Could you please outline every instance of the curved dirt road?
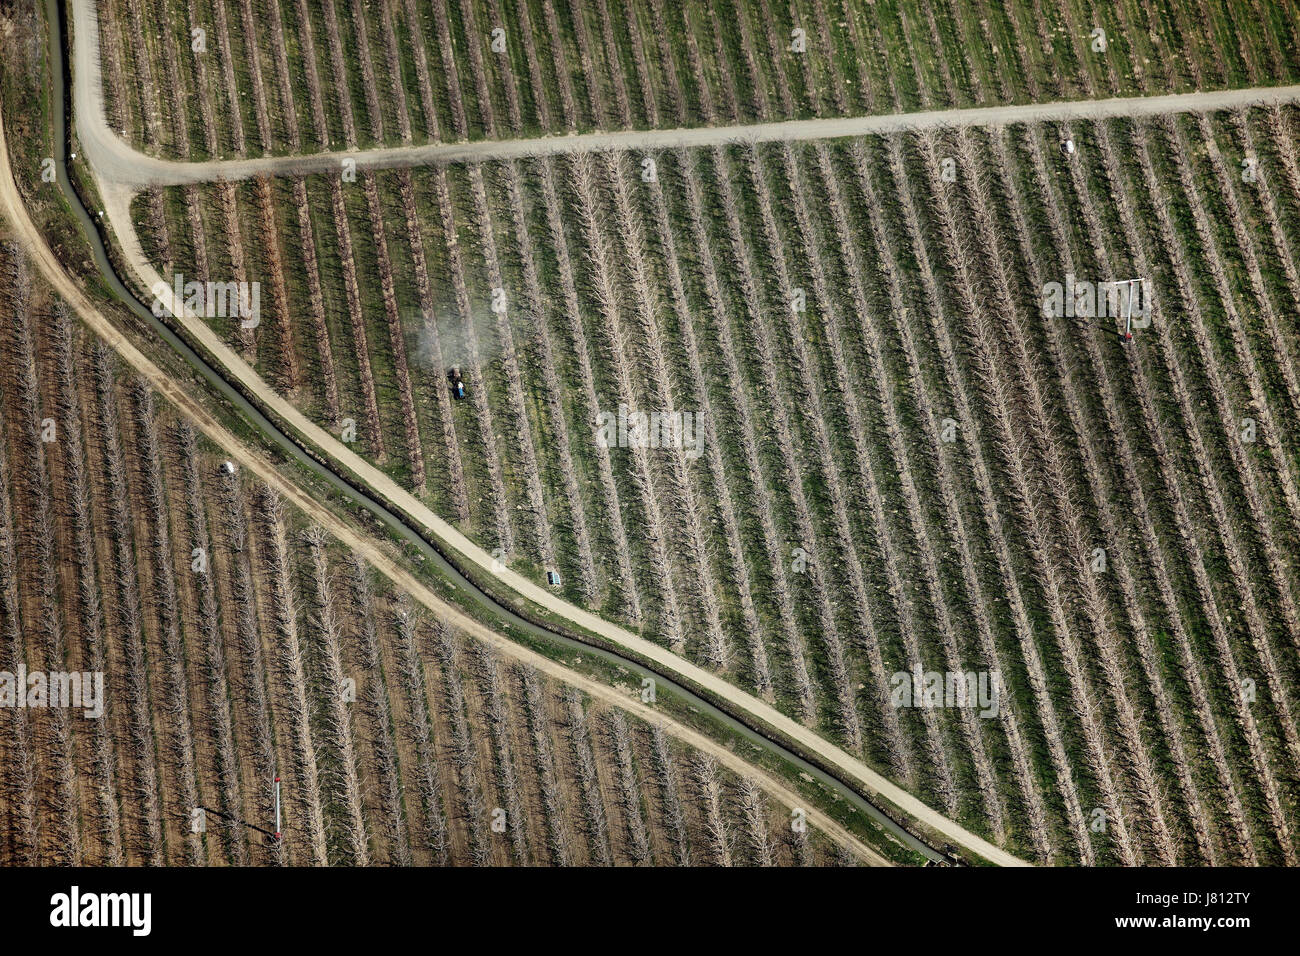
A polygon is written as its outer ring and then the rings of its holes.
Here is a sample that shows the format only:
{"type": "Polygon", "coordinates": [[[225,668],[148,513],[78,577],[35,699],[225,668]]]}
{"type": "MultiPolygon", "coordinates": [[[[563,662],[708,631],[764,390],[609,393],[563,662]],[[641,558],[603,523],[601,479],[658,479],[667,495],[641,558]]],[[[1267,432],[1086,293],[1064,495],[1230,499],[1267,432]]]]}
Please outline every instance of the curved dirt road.
{"type": "MultiPolygon", "coordinates": [[[[221,340],[203,320],[172,301],[172,291],[145,256],[131,222],[129,204],[142,179],[158,174],[161,182],[189,182],[195,178],[170,180],[165,177],[210,168],[229,178],[247,164],[180,164],[151,159],[135,152],[108,129],[104,113],[98,64],[96,16],[92,0],[71,0],[74,17],[74,119],[79,140],[105,203],[105,215],[118,237],[126,264],[143,290],[159,289],[161,300],[189,336],[223,371],[224,376],[261,404],[263,409],[365,487],[391,504],[462,560],[490,573],[494,558],[393,480],[305,416],[221,340]]],[[[998,865],[1023,866],[1027,863],[960,826],[831,742],[755,696],[662,647],[562,599],[507,567],[496,577],[520,597],[583,630],[594,633],[632,657],[645,660],[665,674],[720,699],[753,726],[768,728],[816,757],[844,779],[887,802],[952,843],[998,865]]],[[[747,128],[710,129],[478,143],[452,147],[415,147],[447,160],[451,150],[463,150],[462,158],[480,159],[540,152],[590,142],[589,148],[609,148],[648,136],[656,147],[672,143],[675,135],[688,136],[687,144],[728,141],[744,135],[737,130],[807,129],[807,122],[747,128]]],[[[253,161],[249,171],[293,171],[296,163],[324,162],[337,169],[338,155],[253,161]]],[[[827,122],[898,124],[873,130],[919,128],[917,117],[989,111],[955,111],[827,122]]],[[[375,150],[352,154],[361,166],[365,156],[371,165],[404,150],[375,150]]],[[[1097,103],[1063,104],[1061,108],[1096,107],[1097,103]]]]}

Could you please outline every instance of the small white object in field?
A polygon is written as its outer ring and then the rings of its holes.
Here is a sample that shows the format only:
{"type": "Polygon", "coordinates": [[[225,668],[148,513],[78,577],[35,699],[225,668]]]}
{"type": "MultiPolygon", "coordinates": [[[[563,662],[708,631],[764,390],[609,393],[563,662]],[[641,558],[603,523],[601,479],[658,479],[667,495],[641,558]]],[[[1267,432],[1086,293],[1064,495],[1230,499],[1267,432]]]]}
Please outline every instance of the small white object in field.
{"type": "Polygon", "coordinates": [[[223,475],[233,475],[236,469],[234,463],[228,460],[221,463],[220,470],[223,475]]]}
{"type": "Polygon", "coordinates": [[[1067,156],[1075,154],[1076,149],[1073,139],[1066,139],[1061,145],[1062,152],[1067,156]]]}

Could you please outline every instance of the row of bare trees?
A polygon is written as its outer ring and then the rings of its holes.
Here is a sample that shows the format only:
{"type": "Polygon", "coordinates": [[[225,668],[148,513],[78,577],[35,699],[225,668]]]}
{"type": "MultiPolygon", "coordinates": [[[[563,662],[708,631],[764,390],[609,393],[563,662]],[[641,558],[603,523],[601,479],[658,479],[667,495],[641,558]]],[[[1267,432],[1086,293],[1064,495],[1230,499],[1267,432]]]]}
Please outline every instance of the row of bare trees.
{"type": "Polygon", "coordinates": [[[493,856],[490,830],[492,809],[485,800],[485,789],[480,776],[477,749],[470,727],[466,708],[467,704],[460,661],[461,641],[460,636],[440,620],[433,623],[433,646],[441,672],[443,693],[441,701],[450,735],[447,745],[456,777],[457,812],[469,831],[469,855],[476,866],[490,865],[493,856]]]}
{"type": "MultiPolygon", "coordinates": [[[[178,421],[173,432],[178,482],[184,502],[184,532],[178,534],[182,562],[188,555],[194,591],[187,634],[198,646],[189,646],[187,655],[197,676],[197,684],[202,690],[193,720],[198,729],[197,747],[208,752],[207,758],[196,761],[204,783],[200,792],[216,795],[216,812],[222,815],[214,820],[227,861],[233,865],[246,865],[248,858],[245,836],[238,822],[244,808],[232,713],[225,641],[222,629],[206,497],[201,475],[195,431],[188,422],[178,421]],[[201,559],[202,572],[194,570],[194,561],[201,559]]],[[[211,842],[205,847],[210,861],[217,853],[211,842]]]]}
{"type": "MultiPolygon", "coordinates": [[[[0,439],[9,441],[12,467],[7,486],[15,497],[10,510],[11,552],[16,561],[12,611],[21,619],[17,641],[26,645],[21,651],[15,646],[15,663],[23,659],[32,671],[65,669],[68,651],[57,590],[53,500],[42,414],[33,329],[41,319],[31,294],[24,258],[19,254],[12,258],[16,281],[11,288],[9,333],[3,344],[3,365],[9,429],[0,439]]],[[[78,864],[82,855],[80,816],[75,785],[76,769],[72,726],[67,707],[52,707],[38,714],[19,732],[31,731],[30,740],[19,743],[19,761],[29,756],[39,799],[36,806],[42,858],[57,864],[78,864]]],[[[19,685],[17,694],[28,694],[28,687],[19,685]]]]}
{"type": "Polygon", "coordinates": [[[342,272],[348,322],[354,359],[357,366],[366,445],[377,460],[383,462],[386,458],[386,445],[379,412],[366,323],[350,226],[345,203],[341,175],[330,175],[329,182],[331,209],[342,272]]]}
{"type": "MultiPolygon", "coordinates": [[[[578,405],[584,423],[593,429],[602,408],[596,389],[590,349],[582,326],[577,279],[565,224],[565,211],[560,200],[555,179],[555,168],[549,159],[542,158],[537,167],[547,225],[546,237],[556,257],[559,294],[555,311],[562,325],[562,342],[578,380],[578,405]]],[[[601,507],[599,514],[603,521],[609,549],[613,557],[613,568],[607,573],[610,584],[618,595],[618,613],[636,625],[642,622],[641,598],[633,571],[631,551],[617,486],[614,479],[610,450],[603,443],[593,442],[589,452],[594,455],[598,479],[601,507]]]]}
{"type": "MultiPolygon", "coordinates": [[[[12,401],[16,404],[13,420],[18,427],[16,456],[21,465],[10,486],[28,501],[15,510],[19,560],[26,565],[18,589],[28,637],[28,665],[51,671],[66,669],[69,659],[64,612],[58,597],[58,566],[54,497],[59,475],[50,469],[57,462],[46,452],[48,420],[42,420],[42,394],[37,376],[37,358],[32,322],[44,319],[21,302],[13,315],[8,351],[12,401]]],[[[46,796],[44,833],[51,849],[50,860],[58,864],[79,863],[83,851],[80,815],[76,793],[76,758],[70,713],[67,707],[53,707],[37,721],[38,759],[38,783],[46,796]]]]}
{"type": "MultiPolygon", "coordinates": [[[[562,36],[555,8],[555,0],[542,0],[543,20],[545,29],[551,40],[549,45],[552,53],[552,75],[557,78],[563,123],[566,130],[576,130],[578,122],[578,114],[569,65],[563,45],[557,41],[562,36]]],[[[525,51],[531,53],[533,44],[531,34],[525,51]]]]}
{"type": "Polygon", "coordinates": [[[237,155],[244,155],[247,146],[243,124],[242,96],[237,82],[228,16],[225,4],[212,4],[221,75],[225,103],[226,123],[230,138],[230,146],[237,155]]]}
{"type": "MultiPolygon", "coordinates": [[[[323,149],[330,146],[330,135],[325,109],[325,102],[316,55],[316,44],[307,0],[295,0],[296,26],[296,39],[301,52],[313,126],[318,145],[323,149]]],[[[288,102],[292,102],[292,84],[287,91],[288,102]]],[[[286,77],[281,77],[282,84],[286,77]]]]}
{"type": "Polygon", "coordinates": [[[148,652],[154,671],[151,677],[155,715],[159,724],[164,788],[162,799],[169,843],[184,842],[184,863],[198,866],[204,862],[204,848],[200,836],[185,826],[190,808],[199,804],[190,711],[191,706],[178,601],[167,494],[163,485],[162,462],[152,389],[140,378],[132,380],[129,391],[139,495],[143,497],[147,559],[141,562],[147,570],[147,597],[155,635],[148,652]]]}
{"type": "Polygon", "coordinates": [[[244,47],[243,65],[251,81],[254,115],[258,137],[258,146],[263,153],[270,153],[274,147],[269,108],[259,43],[258,21],[253,10],[252,0],[239,0],[239,9],[241,24],[241,41],[244,47]]]}
{"type": "Polygon", "coordinates": [[[432,717],[429,708],[424,667],[416,643],[416,621],[409,602],[401,601],[391,611],[397,679],[403,689],[405,717],[400,723],[402,739],[414,750],[417,763],[413,786],[424,823],[418,842],[428,850],[434,862],[444,864],[449,860],[452,848],[448,822],[451,807],[445,796],[434,749],[432,717]]]}
{"type": "Polygon", "coordinates": [[[607,814],[600,787],[584,701],[582,695],[571,687],[565,687],[560,694],[563,712],[564,729],[571,751],[571,758],[577,775],[583,819],[592,862],[598,865],[610,866],[613,860],[607,814]]]}
{"type": "Polygon", "coordinates": [[[520,311],[526,322],[525,351],[538,376],[547,416],[539,423],[538,443],[544,458],[549,450],[559,475],[567,522],[575,553],[571,565],[576,571],[574,583],[579,593],[589,602],[595,602],[597,595],[597,574],[583,498],[574,462],[574,455],[561,385],[557,372],[551,329],[546,313],[546,302],[535,254],[535,242],[530,230],[528,212],[524,204],[522,181],[517,164],[512,162],[505,165],[504,173],[511,227],[522,275],[522,307],[520,311]]]}
{"type": "Polygon", "coordinates": [[[410,865],[412,861],[408,823],[404,812],[397,750],[392,732],[393,722],[389,686],[397,687],[385,675],[375,620],[375,598],[370,586],[368,567],[355,551],[346,557],[344,592],[354,609],[351,640],[352,652],[349,656],[357,668],[357,699],[362,711],[356,740],[366,742],[366,759],[358,761],[358,774],[363,774],[372,803],[370,831],[386,850],[388,863],[400,866],[410,865]]]}
{"type": "MultiPolygon", "coordinates": [[[[632,113],[626,78],[620,61],[619,46],[615,38],[615,31],[609,10],[608,0],[595,0],[595,5],[599,20],[602,51],[610,86],[613,90],[613,100],[612,111],[624,128],[632,126],[632,113]]],[[[581,7],[577,9],[575,18],[578,22],[578,30],[580,34],[585,31],[581,7]]]]}
{"type": "MultiPolygon", "coordinates": [[[[489,86],[483,60],[484,36],[475,30],[475,5],[472,0],[459,0],[460,19],[466,33],[465,51],[469,61],[480,128],[489,139],[497,135],[497,130],[492,92],[489,86]]],[[[450,0],[436,0],[435,7],[440,7],[450,0]]],[[[463,116],[457,116],[458,127],[463,123],[463,116]]],[[[462,130],[457,130],[462,138],[466,135],[462,130]]],[[[440,32],[444,29],[440,22],[440,32]]]]}
{"type": "MultiPolygon", "coordinates": [[[[225,240],[223,244],[230,264],[230,279],[244,288],[249,279],[247,268],[248,261],[244,246],[243,231],[239,209],[238,187],[235,183],[219,179],[215,184],[216,200],[221,218],[222,234],[225,240]]],[[[242,322],[235,322],[236,327],[231,330],[235,343],[243,358],[250,362],[255,360],[255,340],[253,330],[242,322]]],[[[182,303],[174,303],[177,309],[182,308],[182,303]]]]}
{"type": "MultiPolygon", "coordinates": [[[[171,28],[172,11],[168,8],[164,21],[169,25],[163,31],[167,95],[167,108],[171,115],[175,151],[181,159],[187,161],[191,158],[190,117],[187,103],[190,97],[184,82],[175,30],[171,28]]],[[[196,183],[183,188],[187,229],[185,237],[193,251],[195,275],[201,282],[208,279],[208,261],[205,231],[201,211],[201,189],[196,183]]],[[[200,86],[197,92],[199,98],[201,119],[206,124],[212,122],[210,100],[206,86],[200,86]]],[[[214,143],[215,129],[204,129],[209,147],[214,143]]],[[[206,78],[196,63],[196,80],[201,85],[206,78]]]]}
{"type": "MultiPolygon", "coordinates": [[[[61,495],[65,521],[68,525],[76,577],[75,599],[68,604],[67,622],[78,637],[83,671],[106,672],[107,649],[104,616],[96,568],[93,524],[90,511],[92,494],[77,383],[73,321],[64,305],[57,303],[53,310],[50,332],[50,358],[56,391],[54,420],[63,431],[57,449],[65,494],[61,495]]],[[[95,720],[88,730],[89,741],[78,744],[79,766],[89,776],[93,793],[91,820],[83,840],[83,859],[102,865],[122,865],[121,815],[116,800],[116,761],[109,720],[95,720]]],[[[5,500],[0,507],[8,508],[8,483],[0,492],[5,500]]],[[[0,523],[9,527],[7,518],[0,523]]]]}
{"type": "Polygon", "coordinates": [[[506,829],[510,846],[510,857],[513,862],[523,865],[531,861],[528,840],[528,826],[521,783],[515,764],[514,749],[511,738],[514,721],[505,692],[496,656],[487,645],[480,642],[474,646],[470,669],[476,673],[481,701],[480,712],[486,716],[491,745],[497,790],[504,804],[506,829]]]}
{"type": "MultiPolygon", "coordinates": [[[[253,489],[250,508],[257,531],[255,557],[259,580],[263,582],[262,637],[266,651],[268,688],[278,727],[285,731],[277,737],[277,763],[288,771],[288,805],[297,811],[293,827],[307,843],[306,861],[321,866],[327,862],[316,747],[309,718],[305,666],[299,634],[294,585],[291,577],[284,509],[277,493],[268,486],[260,484],[253,489]]],[[[332,723],[327,723],[328,730],[339,729],[332,723]]]]}
{"type": "Polygon", "coordinates": [[[107,4],[99,11],[100,27],[100,64],[107,119],[115,130],[129,130],[134,120],[131,100],[126,85],[126,76],[121,45],[121,31],[116,4],[107,4]]]}
{"type": "Polygon", "coordinates": [[[446,253],[448,270],[456,305],[461,360],[457,364],[461,369],[473,414],[478,452],[487,482],[487,514],[482,517],[489,542],[507,556],[513,549],[514,537],[492,409],[488,401],[475,312],[469,295],[456,217],[451,197],[446,168],[435,165],[432,175],[440,229],[446,253]]]}
{"type": "MultiPolygon", "coordinates": [[[[260,635],[252,573],[250,547],[244,490],[236,475],[221,475],[215,489],[217,517],[220,529],[221,562],[218,567],[224,566],[222,599],[227,611],[223,616],[225,645],[234,649],[231,662],[233,695],[236,733],[243,755],[240,767],[245,804],[242,819],[260,822],[274,820],[274,781],[277,771],[271,736],[271,712],[267,697],[263,647],[260,635]]],[[[282,843],[272,846],[262,845],[249,862],[265,865],[282,861],[282,843]]]]}
{"type": "Polygon", "coordinates": [[[750,859],[754,865],[766,867],[774,865],[774,852],[769,833],[767,817],[768,809],[765,797],[759,787],[749,777],[741,777],[737,782],[734,799],[743,823],[743,839],[748,848],[750,859]]]}
{"type": "Polygon", "coordinates": [[[640,788],[634,766],[630,732],[622,711],[611,710],[604,724],[608,746],[612,750],[618,800],[625,832],[626,844],[632,861],[637,864],[649,863],[651,854],[648,834],[641,807],[640,788]]]}
{"type": "Polygon", "coordinates": [[[691,758],[688,773],[693,794],[700,803],[702,811],[703,842],[710,861],[713,865],[728,867],[733,865],[734,826],[727,817],[725,796],[716,759],[706,754],[696,754],[691,758]]]}
{"type": "MultiPolygon", "coordinates": [[[[508,44],[506,55],[495,55],[491,58],[497,78],[497,83],[503,90],[506,102],[506,117],[510,132],[514,137],[523,133],[523,119],[519,87],[515,77],[513,49],[508,44]]],[[[490,36],[491,29],[506,22],[500,0],[488,0],[487,4],[481,7],[479,24],[482,36],[490,36]],[[486,27],[483,17],[486,13],[486,27]]],[[[522,36],[515,44],[531,47],[534,41],[531,32],[530,18],[525,5],[520,5],[512,12],[516,30],[521,31],[522,36]]],[[[535,87],[533,93],[534,97],[545,94],[543,88],[535,87]]]]}
{"type": "Polygon", "coordinates": [[[403,446],[411,472],[410,483],[417,493],[424,492],[426,473],[414,399],[401,312],[398,305],[392,265],[389,253],[378,188],[374,176],[368,172],[363,174],[362,181],[380,281],[380,289],[398,395],[402,425],[403,446]]]}
{"type": "Polygon", "coordinates": [[[452,133],[457,141],[462,141],[468,138],[468,128],[459,75],[455,59],[455,46],[452,41],[447,8],[447,0],[434,0],[432,5],[435,24],[436,42],[442,64],[444,80],[446,84],[447,98],[452,117],[452,133]]]}
{"type": "Polygon", "coordinates": [[[467,169],[473,213],[472,218],[491,289],[506,291],[506,300],[499,307],[494,303],[492,311],[495,316],[494,364],[498,366],[505,381],[505,417],[508,423],[512,457],[518,473],[517,481],[523,485],[525,540],[521,543],[533,558],[548,566],[554,563],[554,547],[533,434],[524,394],[520,359],[515,340],[515,314],[506,289],[481,167],[476,164],[467,169]]]}
{"type": "Polygon", "coordinates": [[[647,48],[640,22],[640,5],[630,0],[621,0],[623,24],[632,54],[638,89],[641,96],[642,113],[648,126],[653,129],[660,125],[660,115],[657,95],[652,78],[647,57],[647,48]]]}
{"type": "Polygon", "coordinates": [[[111,585],[106,588],[112,595],[112,641],[105,691],[122,697],[123,705],[119,727],[119,755],[124,777],[120,785],[131,798],[123,803],[132,843],[139,860],[154,866],[163,860],[163,852],[156,747],[148,687],[140,600],[125,464],[121,438],[114,362],[110,349],[98,343],[91,350],[91,374],[95,390],[90,421],[98,441],[99,477],[105,501],[100,513],[103,532],[109,541],[111,585]]]}
{"type": "Polygon", "coordinates": [[[159,86],[156,80],[154,62],[149,54],[150,46],[146,42],[144,28],[144,14],[141,0],[126,0],[128,39],[131,51],[130,74],[138,88],[136,92],[144,126],[144,139],[149,148],[155,150],[161,148],[164,127],[158,95],[159,86]]]}
{"type": "MultiPolygon", "coordinates": [[[[428,139],[436,141],[442,138],[425,43],[420,41],[412,44],[412,54],[414,61],[426,134],[428,139]]],[[[402,0],[402,14],[404,18],[407,35],[411,37],[421,37],[424,32],[416,6],[416,0],[402,0]]],[[[404,137],[409,138],[409,119],[404,122],[403,131],[404,137]]],[[[399,81],[400,71],[393,71],[395,88],[399,81]]],[[[387,25],[386,30],[392,31],[387,25]]]]}
{"type": "Polygon", "coordinates": [[[260,175],[252,182],[256,200],[256,213],[265,267],[269,275],[272,311],[277,333],[276,353],[278,374],[281,388],[292,396],[300,384],[297,352],[294,344],[289,297],[286,284],[284,263],[276,217],[275,202],[270,177],[260,175]]]}
{"type": "Polygon", "coordinates": [[[327,323],[317,247],[305,177],[294,177],[292,181],[292,199],[298,227],[298,246],[301,264],[306,280],[307,305],[315,355],[314,371],[319,375],[323,415],[330,425],[337,424],[340,414],[338,382],[327,323]]]}
{"type": "MultiPolygon", "coordinates": [[[[378,88],[376,80],[368,29],[367,5],[358,0],[349,0],[349,18],[353,25],[353,31],[357,54],[354,62],[359,65],[362,79],[362,87],[373,141],[381,144],[384,140],[384,125],[378,88]]],[[[381,11],[388,6],[387,2],[378,5],[381,11]]],[[[328,4],[334,0],[327,0],[328,4]]],[[[348,75],[352,75],[351,69],[348,75]]]]}
{"type": "MultiPolygon", "coordinates": [[[[39,861],[35,742],[28,709],[3,708],[0,720],[4,732],[0,739],[0,752],[3,756],[4,816],[7,838],[4,845],[8,856],[15,864],[32,865],[39,861]]],[[[5,670],[16,674],[26,661],[18,593],[19,571],[7,442],[0,439],[0,643],[0,659],[5,670]]],[[[12,294],[16,283],[27,281],[24,262],[6,247],[0,247],[8,260],[0,277],[6,292],[12,294]]],[[[0,403],[0,438],[5,433],[7,424],[3,403],[0,403]]]]}
{"type": "MultiPolygon", "coordinates": [[[[325,27],[329,61],[329,74],[333,81],[337,109],[343,129],[344,147],[357,148],[356,128],[347,78],[350,74],[347,68],[334,0],[322,0],[320,7],[325,27]]],[[[303,8],[301,20],[304,24],[308,22],[307,11],[303,8]]],[[[323,129],[317,135],[324,136],[323,129]]]]}
{"type": "Polygon", "coordinates": [[[424,350],[420,359],[432,373],[422,377],[424,389],[433,392],[439,426],[441,483],[446,489],[453,515],[459,521],[469,516],[469,506],[459,445],[455,431],[448,386],[441,373],[446,366],[439,331],[438,310],[435,304],[412,175],[409,170],[398,170],[396,174],[406,231],[407,249],[411,259],[421,317],[420,328],[424,350]]]}
{"type": "Polygon", "coordinates": [[[303,532],[302,541],[306,548],[306,576],[311,584],[308,590],[308,616],[311,626],[315,680],[311,682],[312,696],[320,701],[317,724],[321,759],[318,764],[323,810],[332,805],[337,808],[335,834],[346,854],[342,860],[349,865],[367,865],[371,857],[362,801],[362,789],[352,721],[346,705],[356,695],[349,693],[345,671],[343,626],[336,598],[336,587],[327,556],[328,537],[318,526],[303,532]]]}
{"type": "Polygon", "coordinates": [[[649,729],[652,754],[653,774],[658,790],[658,797],[668,837],[672,846],[673,859],[678,865],[689,866],[692,861],[690,850],[691,843],[682,802],[681,778],[672,754],[666,733],[659,724],[652,724],[649,729]]]}
{"type": "Polygon", "coordinates": [[[556,754],[551,735],[542,682],[535,668],[529,665],[521,665],[516,668],[517,679],[523,691],[523,707],[534,770],[537,778],[546,830],[546,843],[552,864],[559,866],[572,865],[573,855],[570,846],[571,835],[566,820],[566,801],[556,768],[556,754]]]}

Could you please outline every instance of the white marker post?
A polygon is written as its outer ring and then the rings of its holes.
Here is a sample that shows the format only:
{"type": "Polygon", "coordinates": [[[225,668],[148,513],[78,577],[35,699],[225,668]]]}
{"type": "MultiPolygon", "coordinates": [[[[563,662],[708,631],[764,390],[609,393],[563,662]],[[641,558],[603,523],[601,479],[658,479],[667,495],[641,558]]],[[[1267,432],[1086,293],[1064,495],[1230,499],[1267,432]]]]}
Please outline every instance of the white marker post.
{"type": "Polygon", "coordinates": [[[281,826],[281,782],[278,776],[275,779],[275,814],[276,816],[274,837],[276,841],[280,841],[282,837],[281,826]]]}
{"type": "Polygon", "coordinates": [[[1140,278],[1124,280],[1119,284],[1127,285],[1127,294],[1125,298],[1126,326],[1123,338],[1125,342],[1132,340],[1132,318],[1135,296],[1141,296],[1145,291],[1144,284],[1145,280],[1140,278]]]}

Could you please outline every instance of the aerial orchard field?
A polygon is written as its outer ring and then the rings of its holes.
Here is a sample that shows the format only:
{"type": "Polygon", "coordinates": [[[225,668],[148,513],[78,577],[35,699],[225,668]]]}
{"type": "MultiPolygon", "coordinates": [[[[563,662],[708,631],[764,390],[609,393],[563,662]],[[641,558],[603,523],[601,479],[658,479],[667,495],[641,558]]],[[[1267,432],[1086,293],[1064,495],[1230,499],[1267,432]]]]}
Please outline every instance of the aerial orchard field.
{"type": "MultiPolygon", "coordinates": [[[[1297,501],[1295,331],[1283,316],[1300,291],[1289,254],[1299,209],[1289,109],[1194,117],[660,153],[648,184],[631,158],[611,154],[375,174],[369,186],[312,177],[280,188],[275,243],[304,249],[294,196],[308,196],[313,252],[285,270],[291,299],[323,307],[266,316],[250,353],[273,383],[290,363],[306,370],[295,394],[325,427],[351,420],[360,447],[504,559],[536,574],[557,569],[564,593],[721,672],[856,751],[976,828],[1048,859],[1176,860],[1272,858],[1294,812],[1273,767],[1290,765],[1297,501]],[[1150,276],[1156,290],[1152,323],[1125,343],[1115,317],[1044,317],[1042,288],[1068,276],[1150,276]],[[1015,710],[990,723],[961,711],[893,708],[890,678],[920,663],[924,671],[998,670],[1015,710]],[[666,449],[602,446],[597,417],[619,409],[690,409],[701,443],[666,449]],[[1274,173],[1245,183],[1235,157],[1249,154],[1274,173]],[[1133,827],[1093,834],[1094,807],[1133,827]],[[463,373],[468,399],[449,396],[446,367],[463,373]],[[1249,677],[1263,694],[1248,708],[1233,689],[1249,677]],[[342,220],[329,207],[333,189],[345,194],[342,220]],[[1067,159],[1057,145],[1068,137],[1083,151],[1067,159]],[[1261,772],[1233,778],[1231,763],[1261,772]]],[[[248,229],[247,261],[265,262],[265,236],[248,229]]],[[[198,201],[216,216],[218,187],[205,187],[198,201]]],[[[175,271],[195,269],[173,251],[175,271]]]]}
{"type": "Polygon", "coordinates": [[[261,482],[246,475],[88,332],[36,278],[18,249],[0,244],[0,302],[13,323],[0,360],[5,387],[0,411],[0,671],[100,673],[104,683],[86,711],[5,706],[0,744],[4,864],[138,865],[591,864],[805,865],[854,863],[857,853],[813,827],[791,827],[792,811],[751,776],[741,775],[665,730],[521,662],[421,608],[261,482]],[[277,779],[284,832],[275,839],[277,779]]]}
{"type": "MultiPolygon", "coordinates": [[[[1297,828],[1300,498],[1300,380],[1296,377],[1300,192],[1295,106],[1266,104],[1223,111],[918,130],[869,137],[553,155],[370,171],[351,170],[145,190],[132,210],[146,252],[161,274],[262,281],[261,325],[212,319],[219,334],[297,405],[511,567],[769,701],[979,835],[1033,862],[1099,864],[1295,864],[1297,828]],[[994,717],[969,707],[898,706],[897,693],[926,673],[994,675],[1001,685],[994,717]],[[1132,279],[1150,294],[1143,314],[1106,312],[1092,288],[1132,279]]],[[[208,158],[602,130],[710,125],[1291,84],[1300,65],[1294,13],[1281,3],[1126,3],[1096,11],[1083,5],[805,2],[298,2],[188,5],[187,18],[159,14],[180,4],[124,0],[101,15],[112,123],[149,134],[137,145],[165,157],[208,158]],[[165,98],[122,78],[175,63],[165,98]],[[191,57],[187,28],[202,22],[208,47],[191,57]],[[170,22],[161,36],[141,33],[143,22],[170,22]]]]}
{"type": "Polygon", "coordinates": [[[1109,96],[1140,94],[1153,77],[1166,93],[1295,82],[1300,65],[1292,8],[1275,0],[1183,0],[1167,5],[1135,0],[1112,7],[1077,3],[819,0],[673,0],[236,0],[113,0],[99,4],[109,121],[146,152],[190,160],[608,129],[711,125],[721,116],[741,122],[1088,98],[1110,84],[1109,96]]]}
{"type": "Polygon", "coordinates": [[[0,6],[0,204],[0,690],[0,865],[820,865],[990,862],[1072,866],[1296,866],[1300,854],[1300,17],[1292,0],[968,0],[68,0],[50,22],[0,6]],[[15,676],[69,672],[104,681],[87,710],[7,704],[15,676]],[[682,693],[657,703],[647,671],[682,693]]]}

